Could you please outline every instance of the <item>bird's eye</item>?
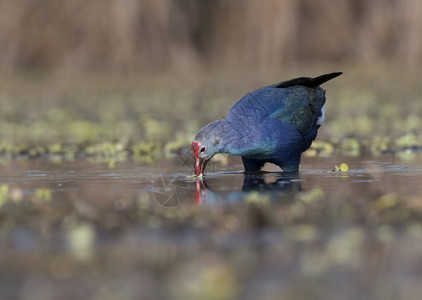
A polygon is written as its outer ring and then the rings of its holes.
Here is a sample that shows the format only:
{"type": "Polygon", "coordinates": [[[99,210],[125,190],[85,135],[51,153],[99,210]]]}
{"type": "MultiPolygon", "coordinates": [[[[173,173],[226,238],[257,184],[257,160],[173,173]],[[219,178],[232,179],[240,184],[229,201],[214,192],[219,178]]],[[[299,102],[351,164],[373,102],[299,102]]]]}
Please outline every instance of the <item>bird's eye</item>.
{"type": "Polygon", "coordinates": [[[202,147],[200,151],[201,153],[205,151],[205,147],[202,147]]]}

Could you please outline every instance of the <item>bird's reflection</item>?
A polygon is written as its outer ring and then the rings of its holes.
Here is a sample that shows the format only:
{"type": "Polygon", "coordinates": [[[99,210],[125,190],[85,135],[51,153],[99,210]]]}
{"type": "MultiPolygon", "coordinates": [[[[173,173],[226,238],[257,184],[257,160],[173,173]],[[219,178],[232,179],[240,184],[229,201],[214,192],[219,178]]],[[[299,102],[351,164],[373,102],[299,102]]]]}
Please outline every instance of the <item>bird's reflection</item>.
{"type": "Polygon", "coordinates": [[[301,190],[301,185],[298,173],[288,174],[290,173],[277,173],[277,175],[272,177],[270,176],[265,176],[266,174],[260,174],[256,175],[254,174],[244,174],[244,178],[242,188],[242,192],[250,192],[254,191],[261,192],[274,192],[279,193],[286,192],[292,189],[301,190]]]}
{"type": "Polygon", "coordinates": [[[291,174],[289,173],[260,173],[258,174],[243,174],[240,176],[237,174],[219,174],[219,176],[212,176],[201,179],[197,178],[195,184],[195,197],[196,203],[204,205],[211,205],[240,202],[247,198],[249,194],[256,193],[260,195],[268,197],[273,201],[279,201],[282,195],[292,192],[301,191],[302,187],[300,177],[298,173],[291,174]]]}
{"type": "Polygon", "coordinates": [[[206,201],[207,185],[205,179],[196,178],[196,189],[195,199],[197,204],[206,203],[206,201]]]}
{"type": "Polygon", "coordinates": [[[193,181],[187,180],[185,176],[180,175],[176,175],[161,176],[156,179],[150,189],[153,200],[159,205],[166,208],[177,207],[183,203],[192,203],[188,199],[193,199],[197,204],[206,205],[223,205],[229,203],[235,203],[250,200],[253,195],[253,199],[258,199],[262,196],[273,201],[279,201],[283,196],[292,192],[300,191],[302,188],[299,174],[262,172],[258,174],[230,173],[224,173],[212,174],[204,178],[197,178],[193,181]]]}

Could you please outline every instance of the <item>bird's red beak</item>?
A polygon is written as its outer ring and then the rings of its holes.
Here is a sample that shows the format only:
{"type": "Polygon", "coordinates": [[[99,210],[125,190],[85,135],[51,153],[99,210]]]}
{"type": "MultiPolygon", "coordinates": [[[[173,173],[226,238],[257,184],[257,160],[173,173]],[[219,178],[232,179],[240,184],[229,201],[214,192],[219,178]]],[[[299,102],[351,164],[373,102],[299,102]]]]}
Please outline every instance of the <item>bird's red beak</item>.
{"type": "Polygon", "coordinates": [[[192,142],[192,147],[191,145],[193,155],[194,155],[195,160],[194,163],[195,175],[198,176],[203,175],[204,173],[205,168],[208,161],[207,159],[203,157],[199,157],[199,146],[197,142],[192,142]]]}

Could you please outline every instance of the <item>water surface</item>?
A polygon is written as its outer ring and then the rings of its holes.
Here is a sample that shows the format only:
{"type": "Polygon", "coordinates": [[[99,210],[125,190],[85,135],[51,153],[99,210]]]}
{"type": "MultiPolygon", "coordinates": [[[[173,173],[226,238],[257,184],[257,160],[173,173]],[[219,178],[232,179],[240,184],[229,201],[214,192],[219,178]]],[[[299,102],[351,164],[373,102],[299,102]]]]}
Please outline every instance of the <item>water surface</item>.
{"type": "Polygon", "coordinates": [[[411,298],[421,293],[419,282],[422,271],[422,227],[420,223],[422,212],[422,155],[408,161],[387,155],[378,157],[351,157],[303,158],[300,174],[285,174],[270,165],[263,174],[244,175],[239,159],[230,160],[228,165],[210,164],[206,177],[202,180],[191,177],[190,160],[163,159],[151,165],[131,161],[116,163],[112,169],[107,163],[97,163],[82,159],[57,163],[45,159],[33,160],[24,159],[4,162],[0,167],[0,251],[0,291],[10,299],[18,297],[28,298],[33,292],[44,299],[66,297],[98,298],[108,294],[121,299],[176,298],[229,299],[235,297],[254,299],[259,295],[266,299],[319,297],[327,299],[380,298],[386,299],[411,298]],[[350,167],[350,172],[334,172],[333,167],[345,161],[350,167]]]}

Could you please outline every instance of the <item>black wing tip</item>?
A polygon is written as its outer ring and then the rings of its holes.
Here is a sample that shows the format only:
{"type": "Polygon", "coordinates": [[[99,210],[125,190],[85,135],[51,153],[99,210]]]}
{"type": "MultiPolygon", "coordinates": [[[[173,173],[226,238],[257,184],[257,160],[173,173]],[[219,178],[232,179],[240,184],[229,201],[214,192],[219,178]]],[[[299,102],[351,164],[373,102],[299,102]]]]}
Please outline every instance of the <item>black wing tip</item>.
{"type": "Polygon", "coordinates": [[[311,87],[315,88],[326,82],[339,76],[343,74],[343,72],[332,72],[334,73],[330,73],[319,76],[311,79],[310,86],[311,87]]]}
{"type": "Polygon", "coordinates": [[[332,76],[337,77],[343,74],[343,72],[339,71],[338,72],[334,72],[326,74],[324,75],[334,75],[332,76]]]}
{"type": "Polygon", "coordinates": [[[297,78],[283,82],[280,83],[275,85],[276,88],[285,88],[293,86],[302,86],[310,88],[316,88],[322,84],[343,74],[343,72],[332,72],[334,73],[330,73],[324,74],[314,78],[307,77],[303,77],[297,78]]]}
{"type": "Polygon", "coordinates": [[[320,78],[326,78],[326,80],[330,80],[339,76],[343,74],[343,72],[334,72],[326,74],[313,78],[314,80],[320,78]]]}

